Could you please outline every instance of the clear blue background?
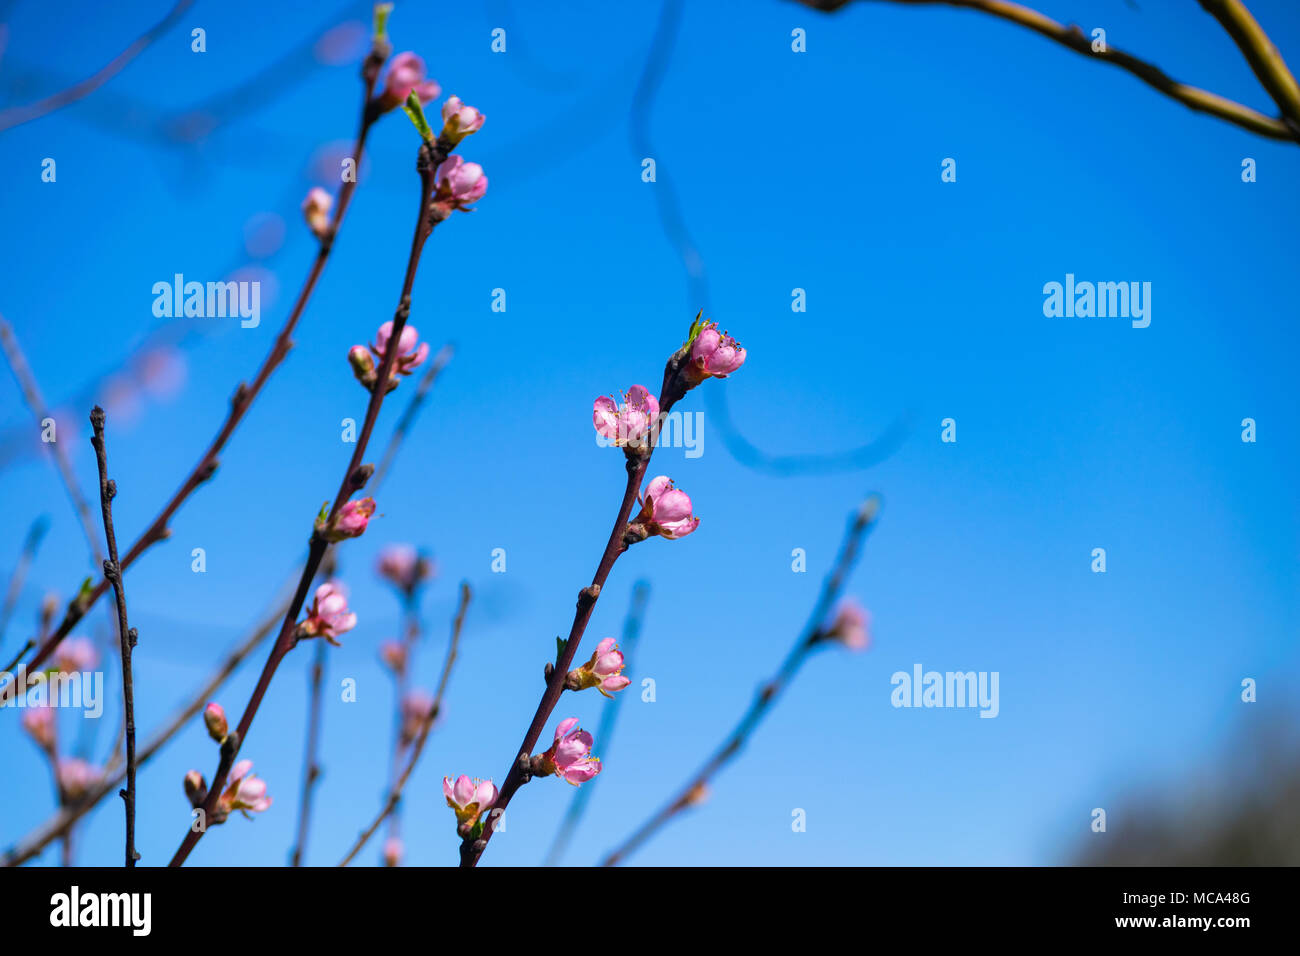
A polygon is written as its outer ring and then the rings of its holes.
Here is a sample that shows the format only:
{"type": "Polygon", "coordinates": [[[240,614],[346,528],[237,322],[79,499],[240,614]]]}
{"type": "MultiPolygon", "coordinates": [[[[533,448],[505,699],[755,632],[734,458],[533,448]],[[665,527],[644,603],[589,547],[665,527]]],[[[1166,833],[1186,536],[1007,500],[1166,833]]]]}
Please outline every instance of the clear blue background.
{"type": "MultiPolygon", "coordinates": [[[[634,682],[655,678],[657,702],[629,698],[570,863],[593,863],[678,787],[729,728],[804,623],[852,508],[872,489],[887,506],[850,585],[876,618],[872,651],[818,656],[703,808],[678,821],[634,859],[642,864],[1018,864],[1063,861],[1088,839],[1089,812],[1201,766],[1239,733],[1255,733],[1294,686],[1297,601],[1295,228],[1300,151],[1188,111],[1127,76],[1002,22],[960,11],[858,3],[832,17],[776,0],[752,5],[689,3],[649,126],[661,180],[671,178],[710,276],[710,314],[743,340],[749,360],[723,387],[739,429],[774,454],[852,449],[910,414],[908,440],[876,468],[782,478],[741,466],[708,416],[702,458],[663,448],[653,464],[691,493],[703,525],[688,540],[640,544],[617,564],[583,647],[619,631],[635,578],[654,583],[634,682]],[[891,708],[889,675],[920,662],[926,669],[1000,671],[1001,714],[891,708]],[[1065,277],[1153,283],[1152,323],[1043,317],[1042,285],[1065,277]],[[1260,705],[1238,701],[1244,677],[1260,680],[1260,705]],[[940,183],[943,158],[958,160],[958,183],[940,183]],[[1108,573],[1090,572],[1092,548],[1107,549],[1108,573]],[[1241,182],[1242,158],[1258,160],[1258,183],[1241,182]],[[1240,441],[1242,418],[1257,419],[1258,443],[1240,441]],[[791,572],[791,549],[807,550],[808,573],[791,572]],[[957,420],[957,444],[939,441],[945,417],[957,420]],[[790,51],[793,28],[807,29],[807,53],[790,51]],[[791,312],[793,288],[807,289],[808,312],[791,312]],[[793,809],[807,811],[807,833],[791,832],[793,809]]],[[[375,648],[398,630],[398,604],[372,572],[381,545],[406,540],[434,550],[442,573],[425,602],[420,683],[435,683],[461,577],[477,589],[445,715],[404,802],[409,863],[452,864],[457,840],[438,788],[443,773],[503,777],[542,688],[540,672],[597,562],[623,485],[622,455],[594,443],[591,399],[638,382],[654,387],[697,308],[629,141],[628,112],[658,14],[655,5],[585,3],[399,4],[390,24],[396,50],[417,50],[443,88],[486,112],[487,125],[460,150],[491,177],[486,199],[436,232],[415,287],[412,321],[429,341],[459,348],[379,500],[382,517],[339,554],[361,623],[329,657],[323,767],[308,863],[334,863],[379,805],[387,775],[393,697],[375,648]],[[507,28],[507,54],[490,52],[492,28],[507,28]],[[339,701],[342,678],[358,680],[359,701],[339,701]],[[492,549],[506,548],[508,573],[490,573],[492,549]],[[507,290],[508,312],[490,311],[492,289],[507,290]]],[[[59,427],[86,491],[94,487],[86,389],[125,361],[155,327],[150,286],[179,272],[206,282],[246,263],[245,225],[264,212],[287,220],[285,245],[259,262],[280,284],[257,329],[201,319],[185,343],[186,389],[108,424],[119,534],[133,540],[195,462],[219,425],[236,382],[254,375],[315,252],[296,205],[319,178],[311,157],[353,136],[358,93],[355,65],[319,66],[310,54],[207,136],[188,146],[158,131],[340,20],[367,16],[366,4],[199,2],[196,8],[102,91],[56,114],[0,135],[0,311],[14,324],[52,405],[71,404],[59,427]],[[207,53],[190,52],[189,28],[207,29],[207,53]],[[57,183],[40,181],[42,158],[57,159],[57,183]]],[[[142,736],[188,696],[300,563],[315,509],[334,492],[349,454],[339,422],[365,409],[343,357],[394,309],[412,225],[414,130],[399,113],[376,127],[357,197],[292,352],[222,456],[222,467],[128,576],[142,736]],[[207,573],[190,572],[191,548],[207,549],[207,573]]],[[[11,378],[0,375],[6,503],[0,570],[13,566],[29,522],[44,512],[53,522],[2,649],[25,640],[47,589],[67,600],[87,568],[84,542],[11,378]]],[[[0,82],[10,103],[28,102],[92,71],[164,14],[164,2],[125,6],[11,4],[0,82]]],[[[196,864],[282,865],[294,841],[311,648],[286,661],[244,747],[276,800],[271,812],[212,831],[191,858],[196,864]]],[[[1186,80],[1273,113],[1245,63],[1214,20],[1183,2],[1042,3],[1186,80]]],[[[164,865],[189,825],[180,779],[191,766],[210,776],[217,756],[197,719],[140,776],[138,843],[145,865],[164,865]]],[[[52,811],[44,765],[12,713],[0,733],[5,845],[52,811]]],[[[544,779],[522,790],[485,864],[538,863],[572,791],[544,779]]],[[[78,862],[117,864],[123,831],[120,801],[107,799],[78,831],[78,862]]],[[[1255,15],[1300,66],[1300,18],[1291,2],[1256,0],[1255,15]]],[[[262,663],[259,651],[217,698],[237,715],[262,663]]],[[[117,726],[112,708],[98,726],[63,728],[104,753],[117,726]]],[[[603,699],[566,696],[560,712],[594,728],[603,699]]],[[[410,387],[387,402],[376,440],[384,442],[410,387]]],[[[78,633],[109,633],[105,601],[78,633]]]]}

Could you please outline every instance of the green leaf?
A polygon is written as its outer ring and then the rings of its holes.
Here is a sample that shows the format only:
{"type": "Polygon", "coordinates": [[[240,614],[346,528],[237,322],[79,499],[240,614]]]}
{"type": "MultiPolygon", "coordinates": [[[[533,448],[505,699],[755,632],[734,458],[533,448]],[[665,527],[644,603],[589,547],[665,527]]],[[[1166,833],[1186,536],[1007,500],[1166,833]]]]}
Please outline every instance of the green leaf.
{"type": "Polygon", "coordinates": [[[434,135],[424,113],[422,105],[414,89],[409,95],[403,108],[421,136],[426,142],[430,142],[434,139],[434,135]]]}
{"type": "Polygon", "coordinates": [[[557,649],[556,662],[556,667],[558,668],[560,660],[563,654],[565,646],[567,642],[557,635],[556,640],[557,649]]]}
{"type": "Polygon", "coordinates": [[[374,9],[374,20],[375,38],[380,39],[386,37],[386,25],[393,8],[393,3],[377,3],[374,9]]]}

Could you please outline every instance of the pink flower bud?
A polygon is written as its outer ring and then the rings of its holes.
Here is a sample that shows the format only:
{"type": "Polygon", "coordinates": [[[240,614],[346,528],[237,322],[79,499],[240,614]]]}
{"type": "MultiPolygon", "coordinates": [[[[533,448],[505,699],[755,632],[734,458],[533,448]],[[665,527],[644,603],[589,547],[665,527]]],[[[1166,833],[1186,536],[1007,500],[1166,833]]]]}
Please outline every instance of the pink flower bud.
{"type": "Polygon", "coordinates": [[[612,697],[614,693],[627,687],[631,682],[628,678],[621,676],[624,665],[624,656],[617,648],[617,642],[611,637],[603,640],[599,643],[590,660],[581,667],[570,672],[567,686],[575,690],[581,690],[596,687],[604,697],[612,697]]]}
{"type": "Polygon", "coordinates": [[[214,702],[210,702],[204,710],[203,719],[208,732],[212,739],[219,743],[223,741],[228,734],[228,725],[226,716],[222,707],[214,702]]]}
{"type": "Polygon", "coordinates": [[[262,812],[270,807],[273,799],[266,794],[267,787],[265,782],[251,773],[253,762],[249,760],[242,760],[235,764],[230,773],[225,790],[219,799],[219,807],[224,817],[237,810],[243,812],[247,818],[250,812],[262,812]]]}
{"type": "Polygon", "coordinates": [[[598,433],[616,446],[637,445],[648,432],[656,425],[660,410],[658,401],[643,385],[634,385],[627,392],[621,405],[612,397],[602,395],[593,402],[593,424],[598,433]]]}
{"type": "Polygon", "coordinates": [[[553,744],[545,753],[534,759],[534,771],[538,776],[559,775],[572,785],[577,786],[594,778],[601,770],[601,760],[590,756],[590,749],[594,741],[592,734],[577,728],[578,721],[577,717],[565,720],[557,727],[553,744]]]}
{"type": "Polygon", "coordinates": [[[453,784],[451,777],[444,777],[443,789],[448,807],[453,809],[459,826],[472,826],[480,816],[494,805],[499,793],[491,780],[481,781],[476,777],[473,781],[465,775],[460,775],[453,784]]]}
{"type": "Polygon", "coordinates": [[[373,498],[367,498],[346,502],[332,523],[327,524],[324,517],[318,519],[316,526],[318,531],[326,541],[337,542],[347,538],[359,537],[366,529],[376,507],[373,498]]]}
{"type": "Polygon", "coordinates": [[[825,634],[825,639],[837,641],[852,650],[859,651],[866,650],[870,645],[870,614],[854,599],[845,599],[839,606],[834,622],[825,634]]]}
{"type": "MultiPolygon", "coordinates": [[[[353,346],[349,353],[349,361],[353,367],[354,377],[372,391],[377,378],[376,367],[384,361],[391,343],[393,322],[389,321],[381,325],[376,336],[376,342],[369,347],[373,357],[360,346],[353,346]]],[[[396,345],[397,351],[389,376],[388,392],[398,387],[400,376],[410,375],[428,356],[430,350],[428,343],[420,343],[418,332],[414,326],[408,324],[403,327],[402,333],[396,345]]]]}
{"type": "Polygon", "coordinates": [[[298,625],[297,633],[300,638],[311,637],[323,637],[332,644],[340,646],[334,638],[354,628],[357,622],[357,616],[349,611],[346,595],[338,582],[328,581],[319,586],[314,595],[313,603],[307,618],[298,625]]]}
{"type": "Polygon", "coordinates": [[[412,743],[419,735],[425,724],[433,716],[434,697],[425,690],[415,689],[405,693],[400,703],[401,724],[400,729],[400,740],[403,746],[412,743]]]}
{"type": "Polygon", "coordinates": [[[404,52],[394,57],[390,64],[384,87],[377,101],[379,112],[387,112],[404,104],[412,91],[416,92],[422,104],[428,103],[437,97],[441,91],[438,83],[426,79],[426,67],[424,61],[417,55],[412,52],[404,52]]]}
{"type": "Polygon", "coordinates": [[[59,758],[56,767],[56,775],[59,788],[65,800],[69,803],[78,803],[88,795],[90,791],[102,778],[102,771],[84,760],[76,758],[59,758]]]}
{"type": "Polygon", "coordinates": [[[633,523],[642,526],[648,535],[660,535],[668,539],[681,538],[693,532],[699,526],[700,518],[692,516],[692,501],[686,493],[676,489],[671,479],[665,476],[658,476],[649,483],[644,494],[642,510],[633,523]]]}
{"type": "Polygon", "coordinates": [[[440,221],[448,217],[453,210],[468,211],[470,205],[483,197],[487,191],[488,179],[479,164],[466,162],[459,156],[453,155],[443,162],[438,169],[438,179],[431,207],[431,212],[436,221],[440,221]]]}
{"type": "Polygon", "coordinates": [[[63,673],[73,673],[93,670],[98,662],[98,653],[91,641],[83,636],[63,640],[57,647],[54,656],[54,668],[63,673]]]}
{"type": "Polygon", "coordinates": [[[184,777],[184,791],[192,807],[197,808],[201,806],[206,798],[207,786],[203,776],[196,770],[191,769],[184,777]]]}
{"type": "Polygon", "coordinates": [[[408,596],[412,595],[421,582],[433,576],[435,569],[433,563],[417,551],[413,546],[405,544],[395,544],[384,548],[380,553],[377,566],[378,573],[397,587],[399,591],[408,596]]]}
{"type": "Polygon", "coordinates": [[[324,239],[330,229],[330,214],[333,204],[333,198],[325,189],[315,186],[307,195],[302,204],[302,211],[305,219],[312,233],[319,239],[324,239]]]}
{"type": "Polygon", "coordinates": [[[459,144],[465,137],[478,131],[483,125],[485,118],[475,107],[465,106],[458,97],[452,96],[444,103],[441,111],[444,122],[442,137],[453,144],[459,144]]]}
{"type": "Polygon", "coordinates": [[[746,356],[745,349],[726,332],[718,333],[716,322],[706,322],[692,341],[689,362],[686,373],[691,388],[710,377],[724,378],[738,370],[744,363],[746,356]]]}
{"type": "Polygon", "coordinates": [[[385,842],[383,848],[383,862],[385,867],[396,867],[400,865],[404,851],[404,846],[400,838],[394,837],[389,837],[385,842]]]}
{"type": "Polygon", "coordinates": [[[51,751],[55,745],[56,730],[55,713],[52,706],[30,706],[24,712],[21,719],[21,727],[31,737],[42,750],[51,751]]]}
{"type": "Polygon", "coordinates": [[[396,674],[400,674],[405,670],[408,658],[407,649],[401,642],[394,640],[386,640],[381,643],[379,650],[379,655],[383,664],[396,674]]]}

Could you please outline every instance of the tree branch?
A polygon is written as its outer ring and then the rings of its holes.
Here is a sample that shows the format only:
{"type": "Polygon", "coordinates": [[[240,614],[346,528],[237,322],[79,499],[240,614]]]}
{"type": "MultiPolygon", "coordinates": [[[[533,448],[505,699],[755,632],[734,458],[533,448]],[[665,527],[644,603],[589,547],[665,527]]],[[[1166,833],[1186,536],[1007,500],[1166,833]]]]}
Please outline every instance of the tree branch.
{"type": "Polygon", "coordinates": [[[125,866],[132,869],[140,856],[135,848],[136,750],[132,656],[138,637],[137,629],[129,627],[125,595],[118,558],[117,546],[112,517],[112,501],[117,493],[116,482],[108,477],[106,450],[104,439],[105,412],[101,407],[95,406],[90,416],[94,432],[92,442],[96,453],[99,476],[101,508],[109,557],[104,562],[104,576],[112,583],[115,594],[121,655],[125,740],[125,769],[127,786],[120,794],[124,801],[126,825],[125,846],[125,866]]]}
{"type": "Polygon", "coordinates": [[[734,731],[671,801],[607,856],[601,866],[615,866],[638,848],[681,811],[703,799],[708,782],[742,751],[758,725],[796,674],[806,658],[820,643],[825,622],[841,592],[849,572],[856,560],[861,543],[874,524],[879,508],[879,499],[872,495],[856,512],[851,519],[843,541],[838,559],[824,582],[822,591],[806,626],[774,677],[762,686],[734,731]]]}

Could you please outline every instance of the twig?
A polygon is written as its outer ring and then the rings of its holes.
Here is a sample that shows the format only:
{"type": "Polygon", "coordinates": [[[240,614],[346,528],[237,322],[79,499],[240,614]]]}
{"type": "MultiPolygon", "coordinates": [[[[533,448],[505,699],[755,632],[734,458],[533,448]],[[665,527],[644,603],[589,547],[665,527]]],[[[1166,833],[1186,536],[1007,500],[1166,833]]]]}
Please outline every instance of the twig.
{"type": "MultiPolygon", "coordinates": [[[[7,320],[0,316],[0,344],[28,405],[39,424],[51,418],[35,377],[22,351],[13,328],[7,320]]],[[[50,442],[55,462],[64,486],[78,516],[95,564],[99,566],[103,561],[103,554],[99,544],[92,512],[80,489],[70,462],[55,434],[55,441],[50,442]]],[[[38,661],[34,661],[28,668],[33,671],[38,661]]]]}
{"type": "Polygon", "coordinates": [[[12,128],[53,112],[92,93],[119,72],[156,39],[170,28],[192,4],[194,0],[178,0],[165,18],[130,44],[124,51],[93,75],[66,89],[37,102],[0,111],[0,131],[12,128]]]}
{"type": "Polygon", "coordinates": [[[851,519],[843,541],[838,559],[823,585],[823,589],[805,628],[774,677],[763,685],[732,734],[681,790],[678,795],[607,856],[601,866],[614,866],[627,857],[681,811],[702,799],[707,784],[716,774],[741,752],[756,727],[791,681],[808,655],[820,644],[826,619],[842,590],[848,574],[856,560],[861,543],[874,524],[879,508],[879,499],[872,495],[856,512],[851,519]]]}
{"type": "MultiPolygon", "coordinates": [[[[3,607],[0,611],[0,645],[2,643],[17,600],[22,590],[30,566],[49,527],[48,517],[42,516],[34,520],[27,533],[19,559],[11,576],[3,607]]],[[[25,650],[19,654],[20,659],[25,650]]]]}
{"type": "MultiPolygon", "coordinates": [[[[1169,98],[1199,112],[1203,112],[1264,137],[1277,140],[1300,141],[1300,130],[1281,119],[1271,117],[1222,96],[1174,80],[1153,64],[1119,50],[1107,43],[1104,49],[1094,50],[1090,39],[1076,25],[1066,26],[1032,9],[1008,0],[882,0],[912,6],[943,4],[979,11],[1024,27],[1087,57],[1118,66],[1169,98]]],[[[797,0],[807,6],[829,12],[847,5],[850,0],[797,0]]]]}
{"type": "Polygon", "coordinates": [[[421,727],[403,771],[394,783],[380,812],[367,828],[358,838],[348,853],[338,865],[343,868],[353,860],[377,830],[387,816],[397,808],[404,788],[421,756],[430,731],[440,711],[443,699],[456,658],[465,615],[472,595],[468,582],[462,582],[459,606],[453,622],[451,639],[433,704],[421,727]]]}
{"type": "Polygon", "coordinates": [[[322,683],[328,645],[323,641],[318,641],[310,673],[308,731],[304,764],[304,776],[301,795],[297,841],[291,855],[291,867],[301,866],[309,829],[312,793],[320,774],[320,767],[317,759],[321,722],[322,683]]]}
{"type": "MultiPolygon", "coordinates": [[[[499,818],[520,786],[526,782],[524,767],[564,690],[567,676],[598,599],[615,562],[629,546],[625,533],[654,450],[653,433],[637,448],[625,448],[627,480],[616,518],[591,583],[579,592],[574,619],[569,634],[553,666],[544,692],[522,742],[515,754],[492,809],[493,821],[499,818]]],[[[658,401],[660,411],[665,417],[688,390],[681,368],[689,361],[690,348],[683,348],[671,356],[666,365],[658,401]]],[[[476,866],[496,830],[495,824],[483,827],[480,837],[465,835],[460,847],[460,868],[472,868],[476,866]]]]}
{"type": "Polygon", "coordinates": [[[1293,132],[1300,134],[1300,87],[1277,48],[1241,0],[1200,0],[1200,5],[1220,23],[1238,46],[1261,84],[1275,102],[1285,118],[1291,120],[1293,132]]]}
{"type": "MultiPolygon", "coordinates": [[[[391,347],[387,348],[379,367],[362,428],[333,503],[321,526],[332,526],[344,504],[365,485],[373,473],[373,468],[362,465],[362,460],[381,407],[388,390],[387,385],[399,351],[398,346],[410,312],[411,293],[422,250],[434,227],[429,212],[437,168],[450,152],[450,145],[440,139],[437,143],[423,142],[420,146],[416,168],[420,178],[420,192],[416,223],[399,304],[395,312],[390,335],[391,347]]],[[[235,732],[240,744],[247,739],[248,731],[280,662],[293,647],[297,618],[318,568],[331,543],[315,528],[310,540],[308,557],[295,594],[278,636],[235,732]]],[[[203,805],[204,819],[210,819],[226,781],[227,767],[219,767],[203,805]]],[[[173,867],[181,866],[207,830],[190,828],[169,864],[173,867]]]]}
{"type": "MultiPolygon", "coordinates": [[[[183,502],[217,470],[220,453],[262,389],[293,346],[291,337],[324,269],[336,236],[357,184],[355,177],[341,184],[330,225],[321,238],[315,259],[291,312],[251,385],[240,384],[234,393],[224,424],[198,463],[151,524],[133,544],[121,562],[123,572],[147,549],[170,534],[168,524],[183,502]]],[[[377,43],[362,65],[362,78],[364,86],[359,129],[351,156],[358,169],[370,128],[378,117],[372,101],[372,94],[387,54],[377,43]]],[[[34,671],[107,589],[109,583],[102,579],[89,594],[81,596],[70,605],[59,628],[43,643],[27,666],[34,671]]]]}
{"type": "MultiPolygon", "coordinates": [[[[287,611],[287,599],[277,603],[277,609],[229,653],[222,666],[192,697],[189,703],[178,709],[159,731],[155,732],[141,750],[137,760],[138,766],[143,766],[190,721],[264,638],[268,636],[287,611]]],[[[0,859],[0,866],[15,866],[35,857],[51,842],[70,830],[77,820],[95,806],[123,780],[124,773],[107,778],[76,806],[62,809],[20,843],[6,851],[0,859]]],[[[391,435],[385,454],[386,460],[392,460],[409,431],[391,435]]],[[[36,644],[30,640],[5,670],[11,672],[21,658],[36,644]]],[[[377,473],[374,483],[376,490],[382,485],[382,477],[377,473]]],[[[292,587],[295,582],[291,580],[284,584],[284,589],[292,587]]],[[[407,410],[415,403],[414,397],[407,410]]]]}
{"type": "Polygon", "coordinates": [[[120,794],[124,801],[126,824],[125,849],[125,866],[132,869],[140,856],[135,849],[136,751],[132,654],[138,640],[137,629],[129,627],[125,595],[118,558],[117,546],[112,517],[112,501],[118,492],[115,481],[109,478],[104,437],[105,413],[101,407],[95,406],[90,416],[94,433],[92,439],[98,465],[101,507],[109,558],[104,563],[104,577],[112,582],[115,594],[121,653],[125,739],[125,769],[127,786],[120,794]]]}
{"type": "MultiPolygon", "coordinates": [[[[568,810],[562,820],[552,845],[544,862],[543,866],[553,866],[558,863],[571,837],[578,827],[591,793],[591,786],[600,778],[594,778],[585,785],[576,788],[568,810]]],[[[648,582],[641,580],[634,585],[631,604],[625,620],[620,648],[623,654],[625,670],[634,671],[634,654],[641,629],[644,612],[650,589],[648,582]]],[[[595,739],[601,742],[601,754],[608,755],[610,742],[624,695],[619,694],[603,708],[595,739]]]]}

